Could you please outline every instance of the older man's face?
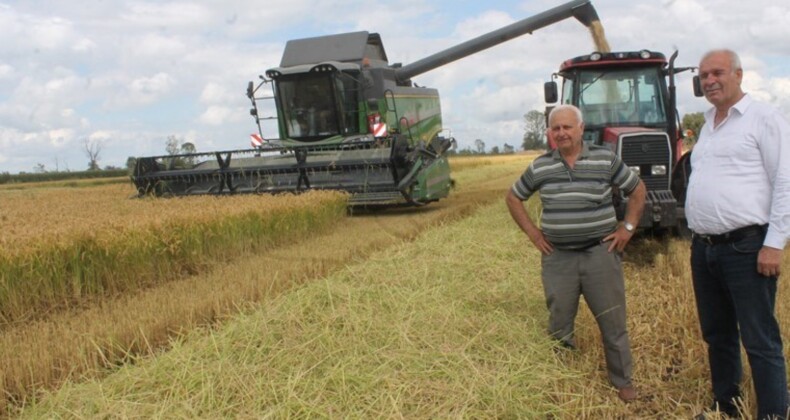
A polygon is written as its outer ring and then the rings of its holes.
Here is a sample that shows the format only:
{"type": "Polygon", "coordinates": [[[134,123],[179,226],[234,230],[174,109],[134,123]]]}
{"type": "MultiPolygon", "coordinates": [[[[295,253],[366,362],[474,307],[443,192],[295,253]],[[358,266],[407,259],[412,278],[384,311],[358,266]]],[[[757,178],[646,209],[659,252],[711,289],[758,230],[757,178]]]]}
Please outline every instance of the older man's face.
{"type": "Polygon", "coordinates": [[[711,104],[718,108],[728,108],[735,104],[741,97],[741,92],[742,69],[732,69],[732,64],[728,54],[722,52],[712,54],[701,61],[699,69],[699,75],[703,91],[706,98],[711,104]]]}
{"type": "Polygon", "coordinates": [[[577,146],[581,145],[583,132],[583,123],[579,120],[574,112],[570,110],[563,110],[555,113],[552,116],[549,129],[552,138],[560,151],[574,151],[577,146]]]}

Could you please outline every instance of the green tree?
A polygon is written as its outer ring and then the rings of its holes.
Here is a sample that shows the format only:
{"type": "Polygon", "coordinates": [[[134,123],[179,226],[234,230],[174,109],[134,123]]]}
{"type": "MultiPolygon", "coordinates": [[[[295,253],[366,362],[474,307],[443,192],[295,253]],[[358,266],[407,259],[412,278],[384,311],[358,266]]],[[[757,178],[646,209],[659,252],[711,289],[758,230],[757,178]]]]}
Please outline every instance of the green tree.
{"type": "Polygon", "coordinates": [[[685,114],[682,119],[682,127],[685,132],[684,146],[691,147],[697,140],[702,127],[704,124],[704,114],[700,112],[685,114]]]}
{"type": "Polygon", "coordinates": [[[194,144],[190,142],[185,142],[180,145],[180,149],[181,153],[186,154],[196,153],[196,148],[194,144]]]}
{"type": "Polygon", "coordinates": [[[540,149],[545,147],[546,118],[543,112],[535,110],[533,110],[524,115],[524,128],[525,132],[523,136],[522,148],[525,150],[540,149]]]}
{"type": "MultiPolygon", "coordinates": [[[[190,142],[186,142],[181,138],[174,135],[171,135],[167,137],[165,148],[168,155],[172,156],[186,154],[196,153],[196,148],[194,144],[190,142]]],[[[170,159],[174,160],[169,164],[173,167],[177,167],[181,168],[185,166],[194,165],[194,157],[175,157],[170,159]]]]}
{"type": "MultiPolygon", "coordinates": [[[[180,145],[180,152],[183,154],[193,154],[197,152],[194,144],[190,142],[185,142],[180,145]]],[[[190,165],[195,165],[195,157],[191,156],[183,158],[185,164],[190,165]]]]}

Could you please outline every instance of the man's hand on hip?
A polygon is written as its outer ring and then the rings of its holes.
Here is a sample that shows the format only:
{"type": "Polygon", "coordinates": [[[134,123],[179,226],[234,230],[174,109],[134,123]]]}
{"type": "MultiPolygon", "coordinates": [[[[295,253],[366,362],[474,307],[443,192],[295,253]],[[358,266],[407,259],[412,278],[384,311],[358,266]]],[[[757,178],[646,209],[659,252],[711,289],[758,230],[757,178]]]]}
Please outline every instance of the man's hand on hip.
{"type": "Polygon", "coordinates": [[[619,252],[623,252],[623,251],[633,235],[633,232],[630,232],[620,225],[617,230],[604,238],[603,241],[607,242],[611,241],[608,248],[608,252],[611,252],[616,249],[619,252]]]}
{"type": "Polygon", "coordinates": [[[552,253],[554,249],[552,245],[545,237],[541,230],[537,230],[529,233],[528,236],[530,240],[539,251],[544,255],[548,255],[552,253]]]}
{"type": "Polygon", "coordinates": [[[758,254],[758,261],[757,272],[765,276],[779,276],[784,250],[779,249],[766,246],[763,246],[758,254]]]}

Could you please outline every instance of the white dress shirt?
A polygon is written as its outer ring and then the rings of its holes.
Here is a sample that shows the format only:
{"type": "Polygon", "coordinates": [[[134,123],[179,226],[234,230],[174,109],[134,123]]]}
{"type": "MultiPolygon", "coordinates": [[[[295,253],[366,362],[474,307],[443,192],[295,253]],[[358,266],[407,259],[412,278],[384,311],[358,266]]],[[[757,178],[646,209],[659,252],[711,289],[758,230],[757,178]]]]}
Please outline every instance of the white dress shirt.
{"type": "Polygon", "coordinates": [[[703,234],[720,234],[750,225],[769,224],[769,230],[763,245],[780,249],[784,248],[790,234],[790,123],[772,106],[752,100],[750,95],[746,95],[730,109],[726,118],[714,128],[715,107],[705,113],[705,122],[691,156],[692,171],[687,192],[685,210],[689,227],[692,231],[703,234]]]}

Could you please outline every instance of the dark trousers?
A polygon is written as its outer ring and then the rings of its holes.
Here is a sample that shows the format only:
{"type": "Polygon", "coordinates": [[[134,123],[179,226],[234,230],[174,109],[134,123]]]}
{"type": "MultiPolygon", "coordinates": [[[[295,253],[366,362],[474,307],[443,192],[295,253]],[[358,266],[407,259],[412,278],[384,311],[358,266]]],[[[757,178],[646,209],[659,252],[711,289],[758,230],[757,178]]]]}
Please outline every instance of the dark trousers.
{"type": "Polygon", "coordinates": [[[733,411],[732,400],[740,395],[739,386],[742,375],[740,340],[744,346],[752,372],[757,401],[759,419],[775,416],[785,418],[788,402],[788,395],[785,363],[779,327],[773,312],[778,278],[763,276],[757,272],[757,256],[764,239],[763,235],[754,235],[734,242],[710,245],[698,239],[692,240],[691,255],[691,265],[694,289],[703,339],[707,343],[712,385],[715,400],[723,411],[733,411]]]}

